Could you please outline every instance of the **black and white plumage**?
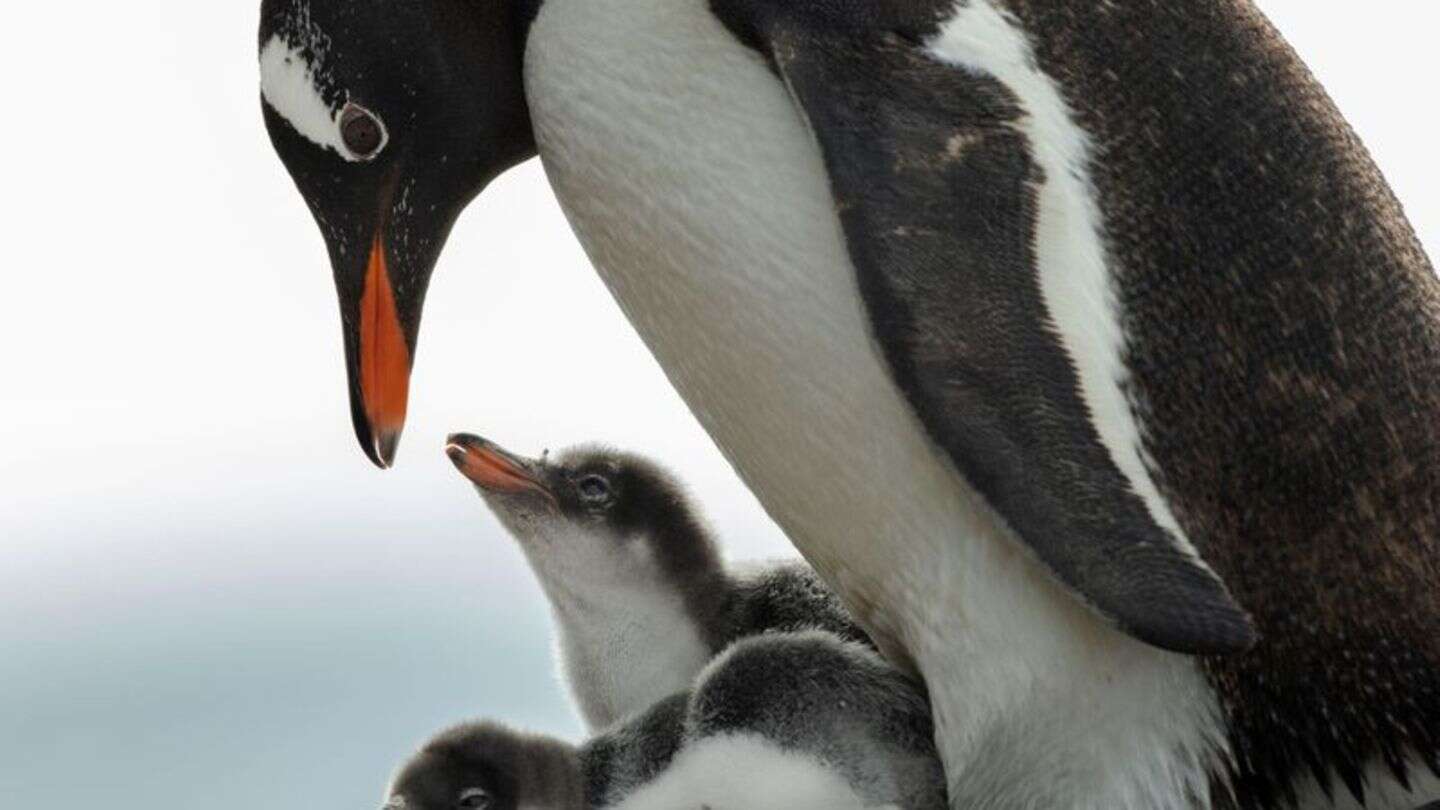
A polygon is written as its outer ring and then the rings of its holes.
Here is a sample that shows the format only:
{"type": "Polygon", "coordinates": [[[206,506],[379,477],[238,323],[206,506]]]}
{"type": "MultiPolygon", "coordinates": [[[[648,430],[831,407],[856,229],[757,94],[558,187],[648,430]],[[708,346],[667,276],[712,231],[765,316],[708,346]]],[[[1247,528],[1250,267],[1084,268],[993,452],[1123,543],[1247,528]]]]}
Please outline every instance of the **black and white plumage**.
{"type": "MultiPolygon", "coordinates": [[[[1327,808],[1332,800],[1408,810],[1440,792],[1440,283],[1382,177],[1314,79],[1249,0],[1196,3],[941,0],[628,0],[523,2],[483,35],[524,51],[524,66],[494,71],[466,47],[449,54],[463,76],[483,72],[501,96],[522,85],[530,137],[589,256],[683,397],[774,518],[888,654],[925,676],[955,806],[1327,808]]],[[[367,4],[295,0],[316,24],[340,5],[379,29],[393,23],[367,4]]],[[[276,140],[292,172],[317,159],[282,133],[276,140]]],[[[466,158],[498,170],[514,151],[477,145],[466,158]]],[[[369,77],[348,76],[349,90],[374,110],[369,77]]],[[[343,213],[348,205],[311,193],[311,206],[343,213]]],[[[503,101],[485,114],[488,123],[521,109],[503,101]]],[[[424,281],[424,262],[395,273],[424,281]]],[[[390,130],[393,144],[422,135],[390,130]]]]}
{"type": "Polygon", "coordinates": [[[400,769],[387,791],[388,810],[587,810],[606,807],[621,810],[855,810],[866,808],[941,810],[946,806],[943,773],[934,745],[928,709],[917,685],[868,648],[821,631],[773,634],[741,640],[707,667],[694,686],[602,732],[578,748],[553,739],[524,734],[490,723],[468,723],[437,735],[400,769]]]}
{"type": "Polygon", "coordinates": [[[978,2],[950,17],[949,3],[878,21],[857,2],[819,13],[776,1],[718,0],[715,13],[774,64],[818,140],[871,322],[893,375],[930,433],[968,479],[1058,576],[1128,632],[1158,646],[1185,651],[1235,651],[1254,642],[1247,618],[1179,531],[1142,463],[1134,420],[1123,413],[1118,358],[1119,324],[1109,306],[1096,212],[1090,209],[1086,135],[1070,121],[1059,90],[1029,64],[1030,46],[997,9],[978,2]],[[1053,230],[1054,246],[1035,241],[1040,228],[1053,230]]]}
{"type": "Polygon", "coordinates": [[[519,544],[549,599],[558,630],[562,672],[590,729],[606,727],[687,686],[718,653],[742,637],[817,628],[851,641],[867,642],[838,599],[803,562],[786,562],[727,569],[716,543],[676,478],[645,457],[596,446],[581,446],[536,460],[519,456],[475,435],[455,434],[446,442],[448,455],[519,544]]]}

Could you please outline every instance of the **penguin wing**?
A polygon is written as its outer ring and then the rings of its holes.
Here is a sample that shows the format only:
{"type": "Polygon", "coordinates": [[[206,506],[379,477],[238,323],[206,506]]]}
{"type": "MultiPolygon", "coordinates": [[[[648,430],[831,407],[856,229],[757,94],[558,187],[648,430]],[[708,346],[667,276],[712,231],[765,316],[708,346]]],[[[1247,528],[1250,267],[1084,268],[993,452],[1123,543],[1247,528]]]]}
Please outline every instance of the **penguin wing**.
{"type": "MultiPolygon", "coordinates": [[[[997,77],[942,61],[919,37],[890,27],[882,12],[855,10],[856,20],[844,19],[845,9],[869,4],[793,4],[715,0],[715,11],[741,38],[765,55],[786,84],[818,142],[875,337],[891,372],[932,438],[1020,537],[1063,583],[1131,636],[1161,648],[1209,655],[1245,650],[1257,637],[1248,616],[1191,545],[1148,476],[1132,409],[1122,387],[1119,332],[1106,346],[1117,374],[1101,378],[1113,407],[1103,412],[1086,399],[1081,365],[1096,359],[1071,349],[1046,304],[1038,256],[1044,240],[1072,238],[1074,228],[1050,220],[1042,190],[1051,177],[1032,142],[1021,97],[997,77]],[[1130,429],[1120,444],[1102,439],[1105,418],[1130,429]]],[[[1080,319],[1098,330],[1117,319],[1103,289],[1089,297],[1079,284],[1062,306],[1082,309],[1080,319]]],[[[1045,254],[1053,261],[1071,262],[1067,245],[1045,254]]]]}

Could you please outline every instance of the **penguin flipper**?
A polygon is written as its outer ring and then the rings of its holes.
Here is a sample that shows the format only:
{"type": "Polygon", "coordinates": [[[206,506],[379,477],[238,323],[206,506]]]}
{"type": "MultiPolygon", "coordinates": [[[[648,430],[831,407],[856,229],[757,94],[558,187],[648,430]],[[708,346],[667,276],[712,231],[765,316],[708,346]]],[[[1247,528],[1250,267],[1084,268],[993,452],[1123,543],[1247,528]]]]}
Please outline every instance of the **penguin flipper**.
{"type": "MultiPolygon", "coordinates": [[[[1123,468],[1096,423],[1109,417],[1135,421],[1119,380],[1107,379],[1124,411],[1096,414],[1085,398],[1078,365],[1088,358],[1073,357],[1044,299],[1037,256],[1041,235],[1041,191],[1048,178],[1024,125],[1028,114],[1013,89],[993,76],[947,63],[928,52],[923,35],[899,29],[865,4],[784,4],[761,0],[713,0],[716,14],[778,71],[817,139],[875,337],[893,376],[927,430],[967,479],[1060,581],[1127,634],[1158,647],[1196,655],[1241,652],[1256,642],[1256,629],[1220,579],[1203,561],[1161,501],[1139,455],[1139,431],[1121,451],[1137,455],[1123,468]],[[1136,487],[1137,468],[1155,497],[1149,503],[1136,487]]],[[[1110,317],[1104,300],[1065,302],[1110,317]]]]}

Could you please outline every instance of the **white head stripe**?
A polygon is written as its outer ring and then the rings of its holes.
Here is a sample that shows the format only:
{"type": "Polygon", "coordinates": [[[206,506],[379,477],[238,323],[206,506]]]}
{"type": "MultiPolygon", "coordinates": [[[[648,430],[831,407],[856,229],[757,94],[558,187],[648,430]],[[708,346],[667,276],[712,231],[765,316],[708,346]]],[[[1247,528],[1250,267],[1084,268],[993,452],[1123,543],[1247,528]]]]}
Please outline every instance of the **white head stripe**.
{"type": "Polygon", "coordinates": [[[348,161],[356,162],[360,159],[350,153],[341,139],[338,123],[341,110],[326,103],[317,85],[314,67],[299,50],[277,33],[263,47],[260,58],[262,96],[274,111],[288,122],[297,132],[320,147],[331,149],[348,161]]]}

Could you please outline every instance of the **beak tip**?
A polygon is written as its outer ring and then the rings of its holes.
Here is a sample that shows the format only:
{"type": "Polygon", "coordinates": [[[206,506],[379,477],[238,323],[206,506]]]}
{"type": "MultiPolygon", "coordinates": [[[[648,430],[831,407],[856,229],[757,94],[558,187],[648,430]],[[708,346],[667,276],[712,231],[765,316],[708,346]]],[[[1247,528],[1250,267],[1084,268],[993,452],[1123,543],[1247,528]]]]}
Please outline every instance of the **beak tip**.
{"type": "Polygon", "coordinates": [[[376,435],[371,459],[381,470],[387,470],[393,467],[401,435],[401,430],[379,430],[376,435]]]}
{"type": "Polygon", "coordinates": [[[490,445],[484,439],[469,433],[459,432],[450,434],[446,439],[445,452],[457,469],[465,473],[473,453],[482,451],[490,445]]]}
{"type": "Polygon", "coordinates": [[[515,494],[527,491],[538,492],[553,500],[554,496],[537,475],[532,461],[514,455],[495,444],[475,434],[455,433],[448,436],[445,448],[446,453],[458,471],[484,492],[502,494],[515,494]]]}
{"type": "Polygon", "coordinates": [[[367,459],[377,468],[383,471],[390,469],[391,464],[379,455],[378,451],[373,447],[367,446],[362,448],[367,459]]]}
{"type": "Polygon", "coordinates": [[[463,447],[453,442],[446,444],[445,450],[448,457],[455,466],[463,471],[463,466],[466,459],[466,452],[463,447]]]}

